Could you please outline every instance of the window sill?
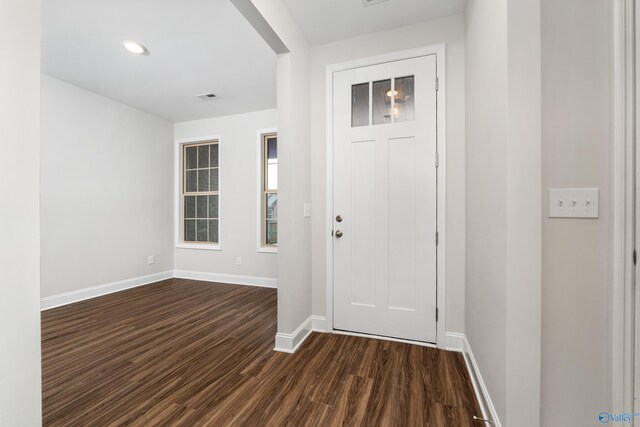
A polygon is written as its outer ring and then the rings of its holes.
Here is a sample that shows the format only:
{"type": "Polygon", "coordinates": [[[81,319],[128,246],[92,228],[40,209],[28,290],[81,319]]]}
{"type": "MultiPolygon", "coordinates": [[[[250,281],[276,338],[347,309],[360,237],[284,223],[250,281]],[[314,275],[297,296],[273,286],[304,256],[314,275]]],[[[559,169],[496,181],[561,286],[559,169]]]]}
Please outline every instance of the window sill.
{"type": "Polygon", "coordinates": [[[176,244],[176,248],[181,249],[191,249],[202,250],[217,251],[221,251],[222,249],[220,245],[198,244],[178,243],[180,244],[176,244]]]}
{"type": "Polygon", "coordinates": [[[259,253],[270,253],[277,254],[278,250],[277,251],[277,247],[261,247],[256,251],[259,253]]]}

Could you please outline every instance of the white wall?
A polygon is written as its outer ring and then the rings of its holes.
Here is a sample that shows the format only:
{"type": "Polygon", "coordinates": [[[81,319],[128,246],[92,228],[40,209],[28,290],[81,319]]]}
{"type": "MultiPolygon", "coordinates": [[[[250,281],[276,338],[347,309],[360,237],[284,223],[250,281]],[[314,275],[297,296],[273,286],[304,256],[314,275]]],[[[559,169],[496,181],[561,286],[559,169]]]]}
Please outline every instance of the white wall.
{"type": "Polygon", "coordinates": [[[596,0],[542,0],[542,55],[543,135],[542,190],[545,195],[550,187],[600,187],[599,219],[547,219],[548,203],[545,197],[542,209],[543,214],[542,363],[542,425],[582,426],[596,424],[596,414],[611,407],[611,299],[610,295],[611,207],[611,117],[612,113],[610,83],[612,2],[596,0]]]}
{"type": "Polygon", "coordinates": [[[326,316],[326,255],[326,194],[326,66],[351,60],[379,55],[392,52],[442,43],[446,44],[447,97],[446,101],[447,135],[446,147],[447,153],[447,220],[446,319],[446,331],[464,332],[465,261],[465,121],[464,100],[465,96],[464,17],[460,15],[342,41],[313,47],[311,51],[311,115],[314,119],[311,124],[312,222],[312,242],[313,314],[321,316],[326,316]]]}
{"type": "Polygon", "coordinates": [[[466,184],[466,324],[465,332],[493,402],[497,409],[499,418],[504,421],[506,410],[506,386],[505,377],[506,355],[506,320],[507,316],[506,297],[506,219],[507,85],[507,19],[506,0],[472,0],[467,3],[466,24],[466,136],[466,153],[467,157],[466,184]]]}
{"type": "Polygon", "coordinates": [[[220,135],[220,174],[221,178],[220,201],[222,212],[220,229],[221,251],[175,248],[175,270],[243,276],[272,279],[277,279],[277,253],[259,253],[257,244],[260,231],[257,224],[260,208],[257,197],[261,173],[257,163],[262,151],[258,142],[257,131],[277,127],[277,112],[273,109],[249,113],[187,122],[176,123],[174,130],[175,140],[220,135]],[[242,264],[237,266],[236,257],[242,257],[242,264]]]}
{"type": "Polygon", "coordinates": [[[51,77],[42,75],[42,151],[41,156],[42,296],[46,297],[173,269],[172,138],[173,128],[169,122],[51,77]],[[148,265],[149,255],[154,255],[155,264],[148,265]]]}
{"type": "Polygon", "coordinates": [[[541,300],[541,148],[541,67],[540,0],[509,0],[507,17],[508,21],[508,107],[506,192],[507,208],[507,263],[506,282],[507,286],[506,369],[507,415],[504,419],[506,426],[540,426],[541,300]]]}
{"type": "Polygon", "coordinates": [[[500,419],[505,425],[540,426],[541,246],[541,135],[540,0],[470,0],[467,4],[466,25],[467,87],[467,253],[466,334],[480,370],[500,419]]]}
{"type": "Polygon", "coordinates": [[[311,220],[303,217],[303,204],[311,201],[310,155],[309,64],[309,45],[301,31],[289,13],[282,0],[251,0],[257,10],[271,27],[290,52],[278,54],[277,77],[278,116],[279,198],[278,226],[279,238],[278,269],[278,334],[291,334],[311,316],[311,220]]]}
{"type": "Polygon", "coordinates": [[[0,152],[0,270],[3,274],[0,306],[0,426],[41,426],[40,331],[39,299],[40,287],[39,163],[40,159],[39,147],[40,37],[40,2],[36,0],[9,1],[0,0],[0,152]]]}

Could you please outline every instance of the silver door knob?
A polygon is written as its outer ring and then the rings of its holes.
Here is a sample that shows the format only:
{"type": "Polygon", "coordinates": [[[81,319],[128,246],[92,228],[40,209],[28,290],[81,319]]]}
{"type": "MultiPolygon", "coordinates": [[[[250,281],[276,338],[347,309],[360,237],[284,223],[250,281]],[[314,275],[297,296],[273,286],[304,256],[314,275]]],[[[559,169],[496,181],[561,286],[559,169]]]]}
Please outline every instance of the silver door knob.
{"type": "Polygon", "coordinates": [[[335,234],[337,238],[338,238],[342,237],[343,233],[341,230],[337,230],[335,234]]]}

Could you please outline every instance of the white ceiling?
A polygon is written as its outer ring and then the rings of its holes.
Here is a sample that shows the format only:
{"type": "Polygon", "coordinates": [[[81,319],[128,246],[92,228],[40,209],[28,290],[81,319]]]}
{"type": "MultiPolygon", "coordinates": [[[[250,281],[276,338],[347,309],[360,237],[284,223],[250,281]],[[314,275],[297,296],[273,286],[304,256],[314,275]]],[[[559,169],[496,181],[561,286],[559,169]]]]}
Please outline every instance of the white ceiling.
{"type": "Polygon", "coordinates": [[[391,29],[463,12],[466,0],[389,0],[376,4],[364,7],[362,0],[284,0],[294,18],[302,29],[308,41],[313,45],[320,44],[391,29]]]}
{"type": "Polygon", "coordinates": [[[43,33],[42,68],[44,73],[174,122],[276,108],[276,56],[229,0],[43,0],[43,33]],[[136,41],[149,48],[150,56],[135,55],[125,50],[121,42],[127,39],[136,41]],[[213,91],[219,99],[203,102],[194,95],[213,91]]]}

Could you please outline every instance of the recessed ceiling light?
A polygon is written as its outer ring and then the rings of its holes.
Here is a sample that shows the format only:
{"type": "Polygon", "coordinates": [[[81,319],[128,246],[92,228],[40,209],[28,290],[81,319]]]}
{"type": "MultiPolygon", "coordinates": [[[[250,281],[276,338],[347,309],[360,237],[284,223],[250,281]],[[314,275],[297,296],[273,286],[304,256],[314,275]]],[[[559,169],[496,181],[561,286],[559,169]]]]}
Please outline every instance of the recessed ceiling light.
{"type": "Polygon", "coordinates": [[[143,55],[147,55],[150,53],[149,52],[146,47],[136,42],[129,40],[125,40],[123,43],[126,49],[133,53],[143,55]]]}

